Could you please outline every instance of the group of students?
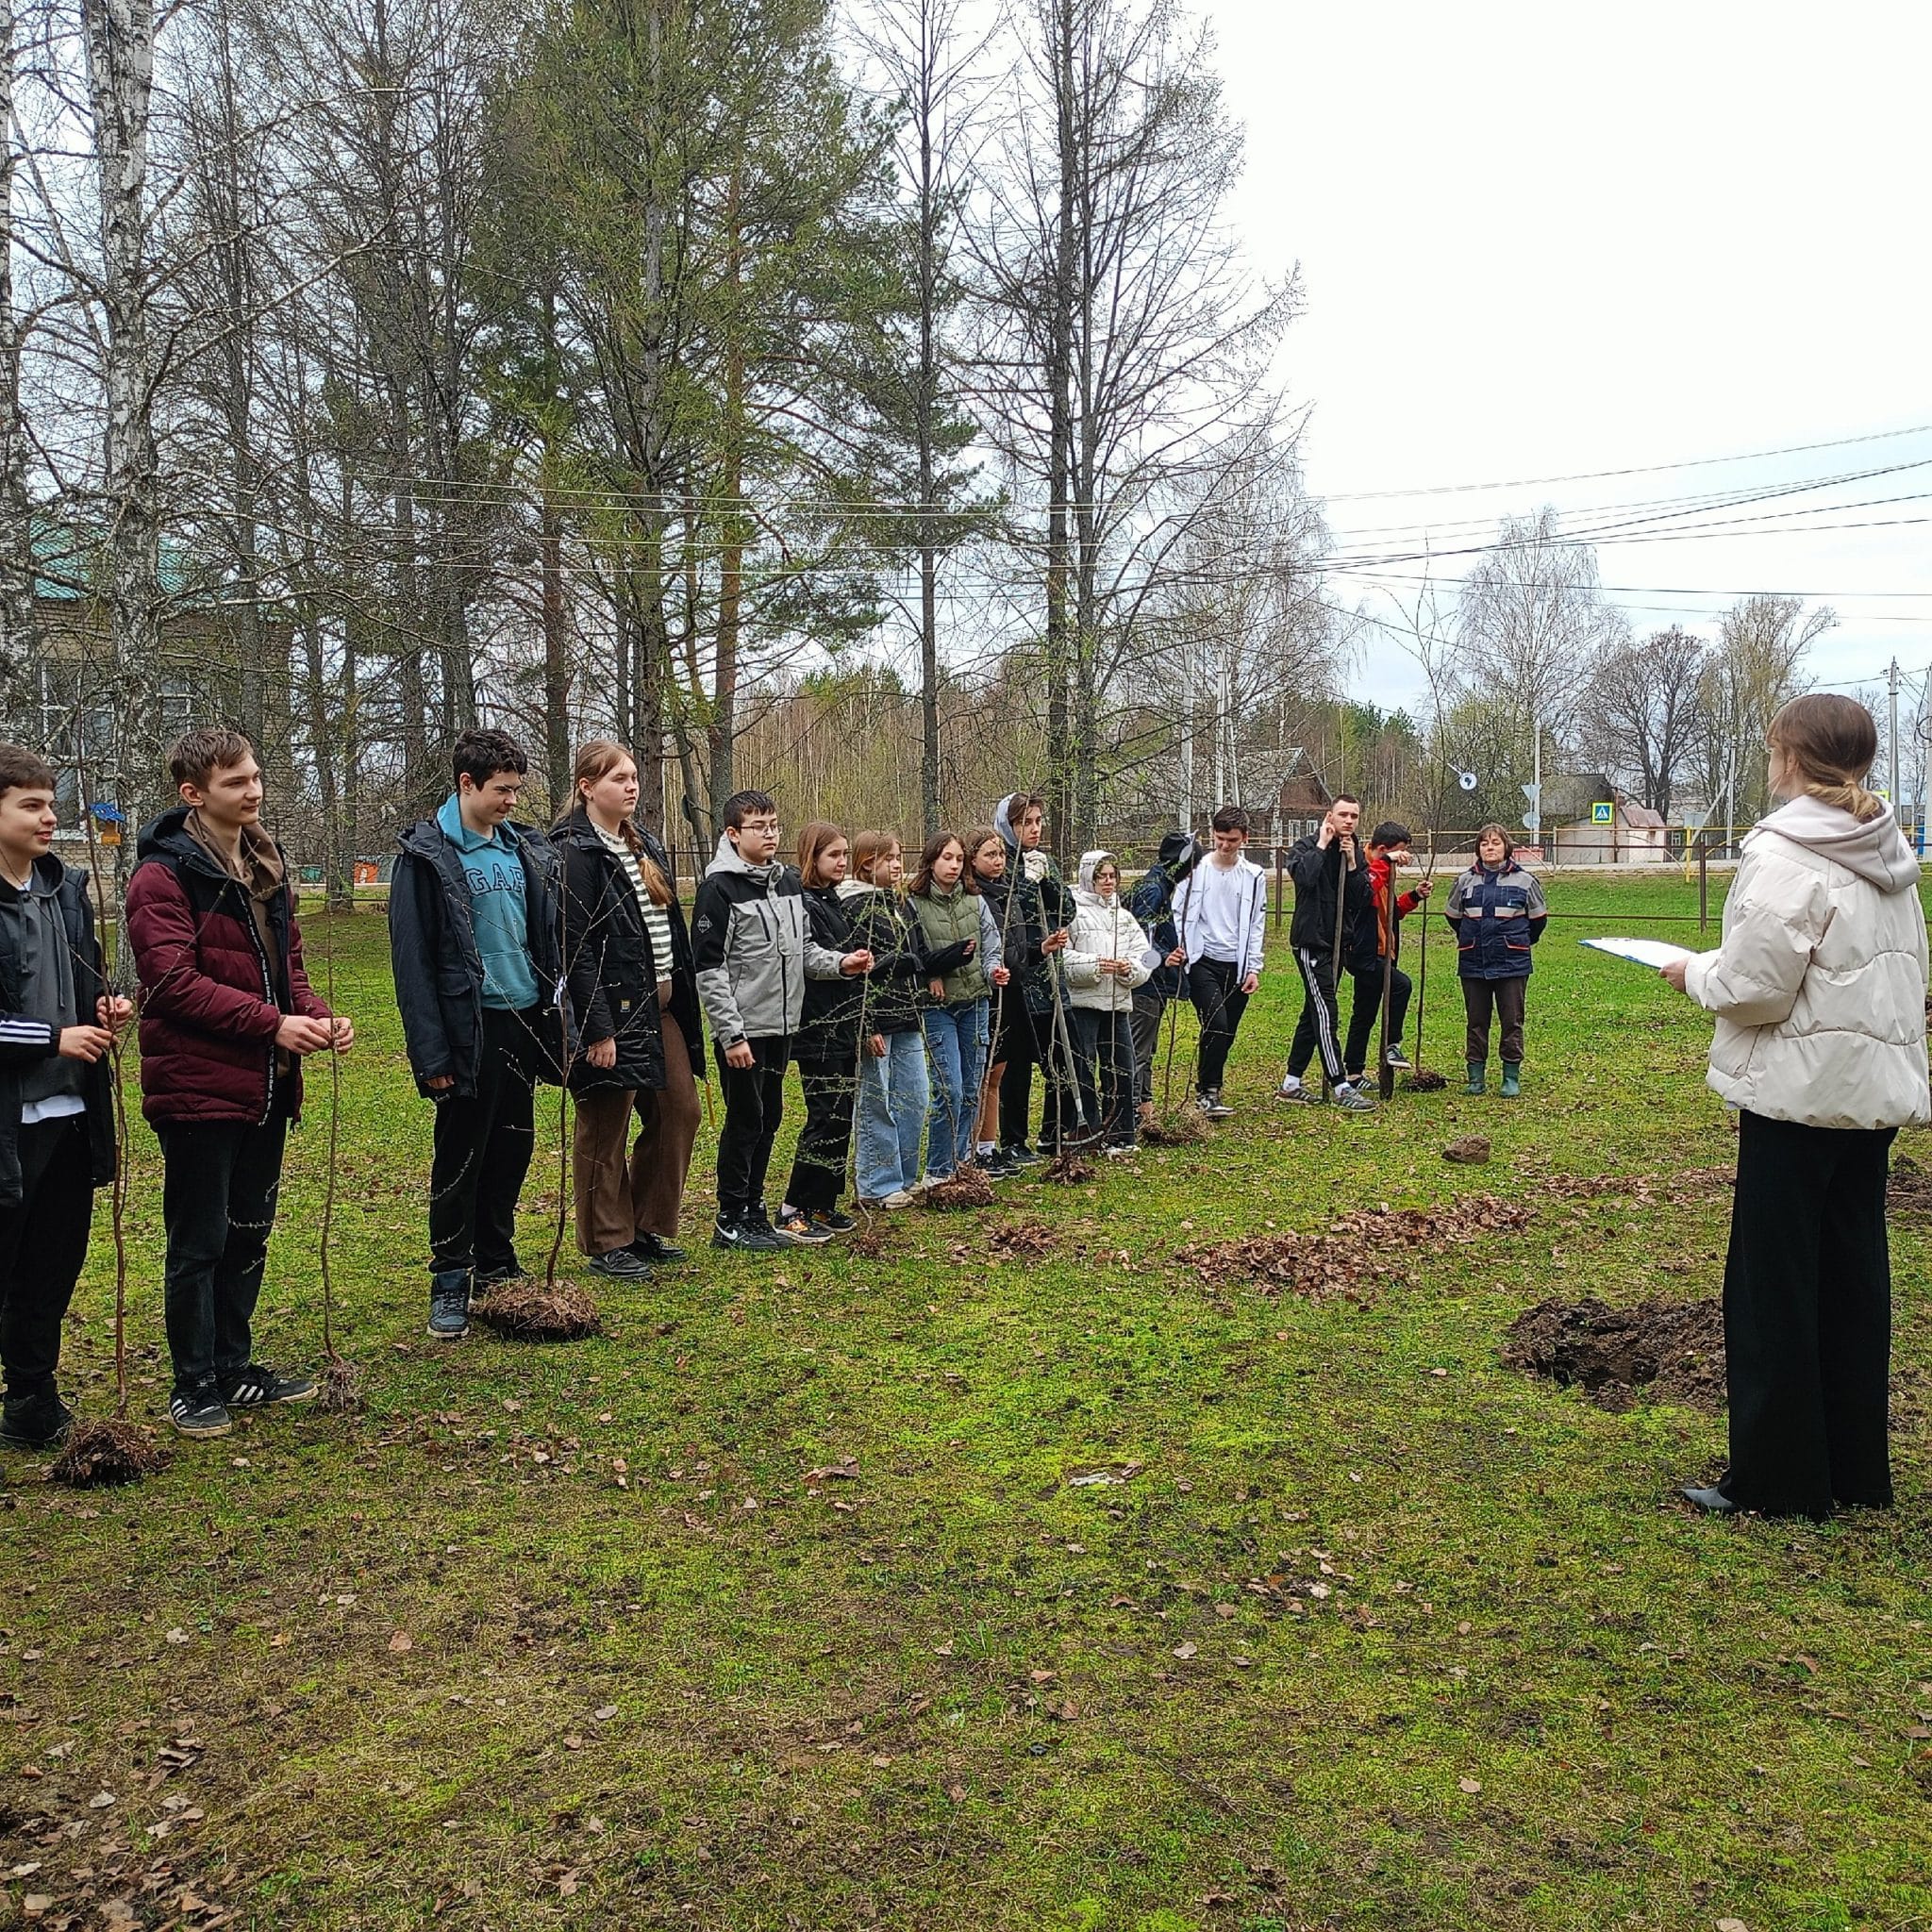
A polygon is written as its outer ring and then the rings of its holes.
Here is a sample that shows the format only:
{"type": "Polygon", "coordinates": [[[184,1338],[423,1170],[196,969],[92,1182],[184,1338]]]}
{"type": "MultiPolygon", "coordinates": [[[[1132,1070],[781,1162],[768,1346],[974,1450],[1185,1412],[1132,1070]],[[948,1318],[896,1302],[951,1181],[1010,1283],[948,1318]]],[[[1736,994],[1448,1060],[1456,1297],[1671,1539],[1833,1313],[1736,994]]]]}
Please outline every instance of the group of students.
{"type": "MultiPolygon", "coordinates": [[[[1200,1021],[1191,1081],[1202,1111],[1223,1119],[1225,1062],[1264,967],[1266,890],[1239,806],[1215,813],[1208,847],[1176,832],[1127,894],[1115,854],[1087,851],[1070,886],[1043,848],[1045,801],[1026,792],[1002,798],[988,826],[929,838],[909,874],[893,835],[808,823],[784,863],[775,802],[756,790],[731,796],[688,925],[666,849],[635,823],[639,768],[625,746],[599,738],[579,750],[569,808],[547,832],[516,820],[528,758],[508,733],[473,728],[454,743],[449,797],[399,838],[388,905],[395,994],[415,1084],[435,1108],[428,1207],[430,1336],[460,1340],[474,1297],[525,1274],[514,1245],[516,1208],[535,1148],[534,1088],[560,1081],[575,1096],[572,1168],[577,1243],[592,1271],[625,1280],[684,1257],[675,1237],[698,1128],[708,1026],[723,1095],[713,1244],[750,1253],[828,1240],[857,1224],[841,1206],[851,1169],[859,1208],[900,1209],[967,1167],[1005,1179],[1072,1145],[1131,1155],[1153,1106],[1158,1041],[1169,1003],[1187,997],[1200,1021]],[[767,1171],[795,1064],[807,1112],[775,1220],[767,1208],[767,1171]],[[1032,1133],[1034,1071],[1043,1086],[1037,1150],[1032,1133]]],[[[126,898],[126,941],[140,987],[142,1110],[162,1149],[171,1421],[186,1436],[224,1435],[238,1410],[310,1399],[315,1383],[254,1360],[251,1326],[306,1058],[352,1048],[356,1029],[309,982],[286,858],[261,824],[262,774],[245,737],[213,727],[187,733],[170,756],[178,802],[142,831],[126,898]]],[[[31,751],[0,745],[0,1440],[36,1447],[59,1440],[71,1418],[56,1389],[60,1326],[85,1257],[92,1195],[116,1171],[108,1051],[133,1007],[109,990],[87,879],[56,858],[57,775],[31,751]]],[[[1291,942],[1307,995],[1280,1095],[1312,1100],[1301,1077],[1317,1052],[1339,1104],[1372,1107],[1363,1061],[1400,923],[1430,890],[1393,891],[1409,835],[1386,823],[1361,846],[1357,801],[1342,799],[1290,859],[1298,897],[1291,942]],[[1338,1048],[1333,940],[1338,917],[1357,1001],[1345,1044],[1338,1048]]],[[[1541,896],[1498,840],[1450,894],[1467,977],[1503,1016],[1506,1092],[1522,1051],[1520,980],[1542,919],[1541,896]]],[[[1390,1056],[1398,1064],[1408,981],[1391,969],[1390,1056]]],[[[1480,1085],[1472,995],[1472,1084],[1480,1085]]]]}

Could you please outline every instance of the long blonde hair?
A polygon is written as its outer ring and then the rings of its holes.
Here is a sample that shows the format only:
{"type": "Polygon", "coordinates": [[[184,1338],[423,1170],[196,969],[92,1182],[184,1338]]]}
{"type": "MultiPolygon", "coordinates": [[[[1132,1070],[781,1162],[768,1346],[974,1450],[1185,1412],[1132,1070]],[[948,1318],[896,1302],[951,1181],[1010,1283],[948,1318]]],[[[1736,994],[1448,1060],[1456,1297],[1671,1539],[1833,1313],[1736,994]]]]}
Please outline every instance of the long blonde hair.
{"type": "Polygon", "coordinates": [[[1866,789],[1862,782],[1877,756],[1877,727],[1867,708],[1850,697],[1818,691],[1791,699],[1774,715],[1766,732],[1766,745],[1780,752],[1802,781],[1805,793],[1846,811],[1861,822],[1876,819],[1889,809],[1885,801],[1866,789]]]}
{"type": "MultiPolygon", "coordinates": [[[[573,808],[584,802],[583,786],[600,781],[624,762],[637,763],[633,754],[618,741],[600,738],[588,741],[579,747],[573,772],[573,808]]],[[[658,907],[670,906],[675,896],[670,882],[649,854],[634,823],[627,817],[621,823],[620,833],[629,849],[652,902],[658,907]]]]}

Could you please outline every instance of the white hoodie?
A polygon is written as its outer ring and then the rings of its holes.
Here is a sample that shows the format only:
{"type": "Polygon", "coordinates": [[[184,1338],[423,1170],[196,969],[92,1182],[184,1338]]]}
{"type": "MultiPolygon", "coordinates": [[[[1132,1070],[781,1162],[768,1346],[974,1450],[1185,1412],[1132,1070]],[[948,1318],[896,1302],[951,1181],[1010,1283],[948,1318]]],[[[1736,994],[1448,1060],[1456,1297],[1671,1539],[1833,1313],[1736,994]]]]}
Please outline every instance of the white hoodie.
{"type": "Polygon", "coordinates": [[[1774,1119],[1826,1127],[1869,1129],[1925,1123],[1932,1115],[1926,1048],[1927,930],[1918,893],[1920,866],[1890,814],[1861,823],[1840,808],[1803,795],[1760,822],[1745,839],[1741,862],[1724,908],[1722,948],[1694,957],[1686,968],[1686,991],[1717,1017],[1707,1084],[1734,1106],[1774,1119]]]}
{"type": "Polygon", "coordinates": [[[1114,857],[1098,849],[1083,854],[1074,898],[1074,911],[1065,956],[1070,1002],[1074,1008],[1123,1014],[1131,1010],[1133,991],[1146,983],[1159,957],[1143,928],[1127,909],[1119,893],[1104,900],[1093,891],[1093,876],[1098,864],[1114,857]],[[1131,973],[1126,979],[1098,971],[1101,958],[1125,958],[1131,973]]]}

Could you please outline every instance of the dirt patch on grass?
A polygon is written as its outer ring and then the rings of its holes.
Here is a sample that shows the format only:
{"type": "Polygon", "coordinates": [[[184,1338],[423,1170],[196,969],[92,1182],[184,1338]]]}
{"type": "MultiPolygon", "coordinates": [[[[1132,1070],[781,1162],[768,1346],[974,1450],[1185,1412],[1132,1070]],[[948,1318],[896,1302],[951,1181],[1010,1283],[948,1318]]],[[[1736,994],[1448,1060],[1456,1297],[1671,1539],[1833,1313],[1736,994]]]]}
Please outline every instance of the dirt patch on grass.
{"type": "Polygon", "coordinates": [[[1888,1181],[1887,1203],[1889,1211],[1901,1214],[1932,1215],[1932,1173],[1912,1156],[1901,1156],[1894,1162],[1888,1181]]]}
{"type": "Polygon", "coordinates": [[[1729,1190],[1735,1184],[1736,1171],[1731,1165],[1683,1169],[1669,1173],[1615,1174],[1531,1174],[1528,1190],[1538,1196],[1557,1200],[1586,1200],[1610,1197],[1626,1198],[1639,1205],[1665,1203],[1678,1205],[1707,1198],[1729,1190]]]}
{"type": "Polygon", "coordinates": [[[1184,1248],[1174,1258],[1211,1287],[1250,1286],[1270,1296],[1288,1292],[1316,1303],[1345,1300],[1366,1307],[1389,1282],[1413,1284],[1415,1257],[1433,1245],[1468,1242],[1492,1231],[1513,1231],[1526,1224],[1534,1211],[1526,1205],[1481,1193],[1439,1208],[1395,1209],[1385,1206],[1343,1215],[1319,1233],[1286,1231],[1184,1248]]]}
{"type": "Polygon", "coordinates": [[[1725,1391],[1725,1361],[1721,1305],[1715,1298],[1688,1303],[1648,1302],[1619,1309],[1591,1297],[1574,1304],[1554,1298],[1540,1303],[1512,1323],[1501,1355],[1504,1365],[1568,1386],[1581,1387],[1599,1406],[1616,1412],[1632,1408],[1641,1394],[1711,1412],[1723,1407],[1725,1391]]]}

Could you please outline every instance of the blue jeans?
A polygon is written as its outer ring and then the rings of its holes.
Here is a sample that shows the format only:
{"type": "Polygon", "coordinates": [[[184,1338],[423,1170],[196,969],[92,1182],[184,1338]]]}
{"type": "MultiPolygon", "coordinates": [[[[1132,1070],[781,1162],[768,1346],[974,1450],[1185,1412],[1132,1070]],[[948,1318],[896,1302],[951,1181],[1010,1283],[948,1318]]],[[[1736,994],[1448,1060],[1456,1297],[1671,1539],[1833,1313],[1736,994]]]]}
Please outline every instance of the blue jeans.
{"type": "Polygon", "coordinates": [[[944,1178],[972,1159],[981,1081],[986,1063],[989,1002],[983,999],[951,1004],[927,1010],[924,1016],[924,1040],[931,1058],[932,1091],[926,1168],[928,1178],[944,1178]]]}
{"type": "Polygon", "coordinates": [[[916,1028],[885,1035],[886,1055],[879,1058],[861,1051],[858,1123],[858,1193],[862,1200],[875,1200],[911,1187],[919,1177],[919,1152],[929,1095],[924,1034],[916,1028]]]}

